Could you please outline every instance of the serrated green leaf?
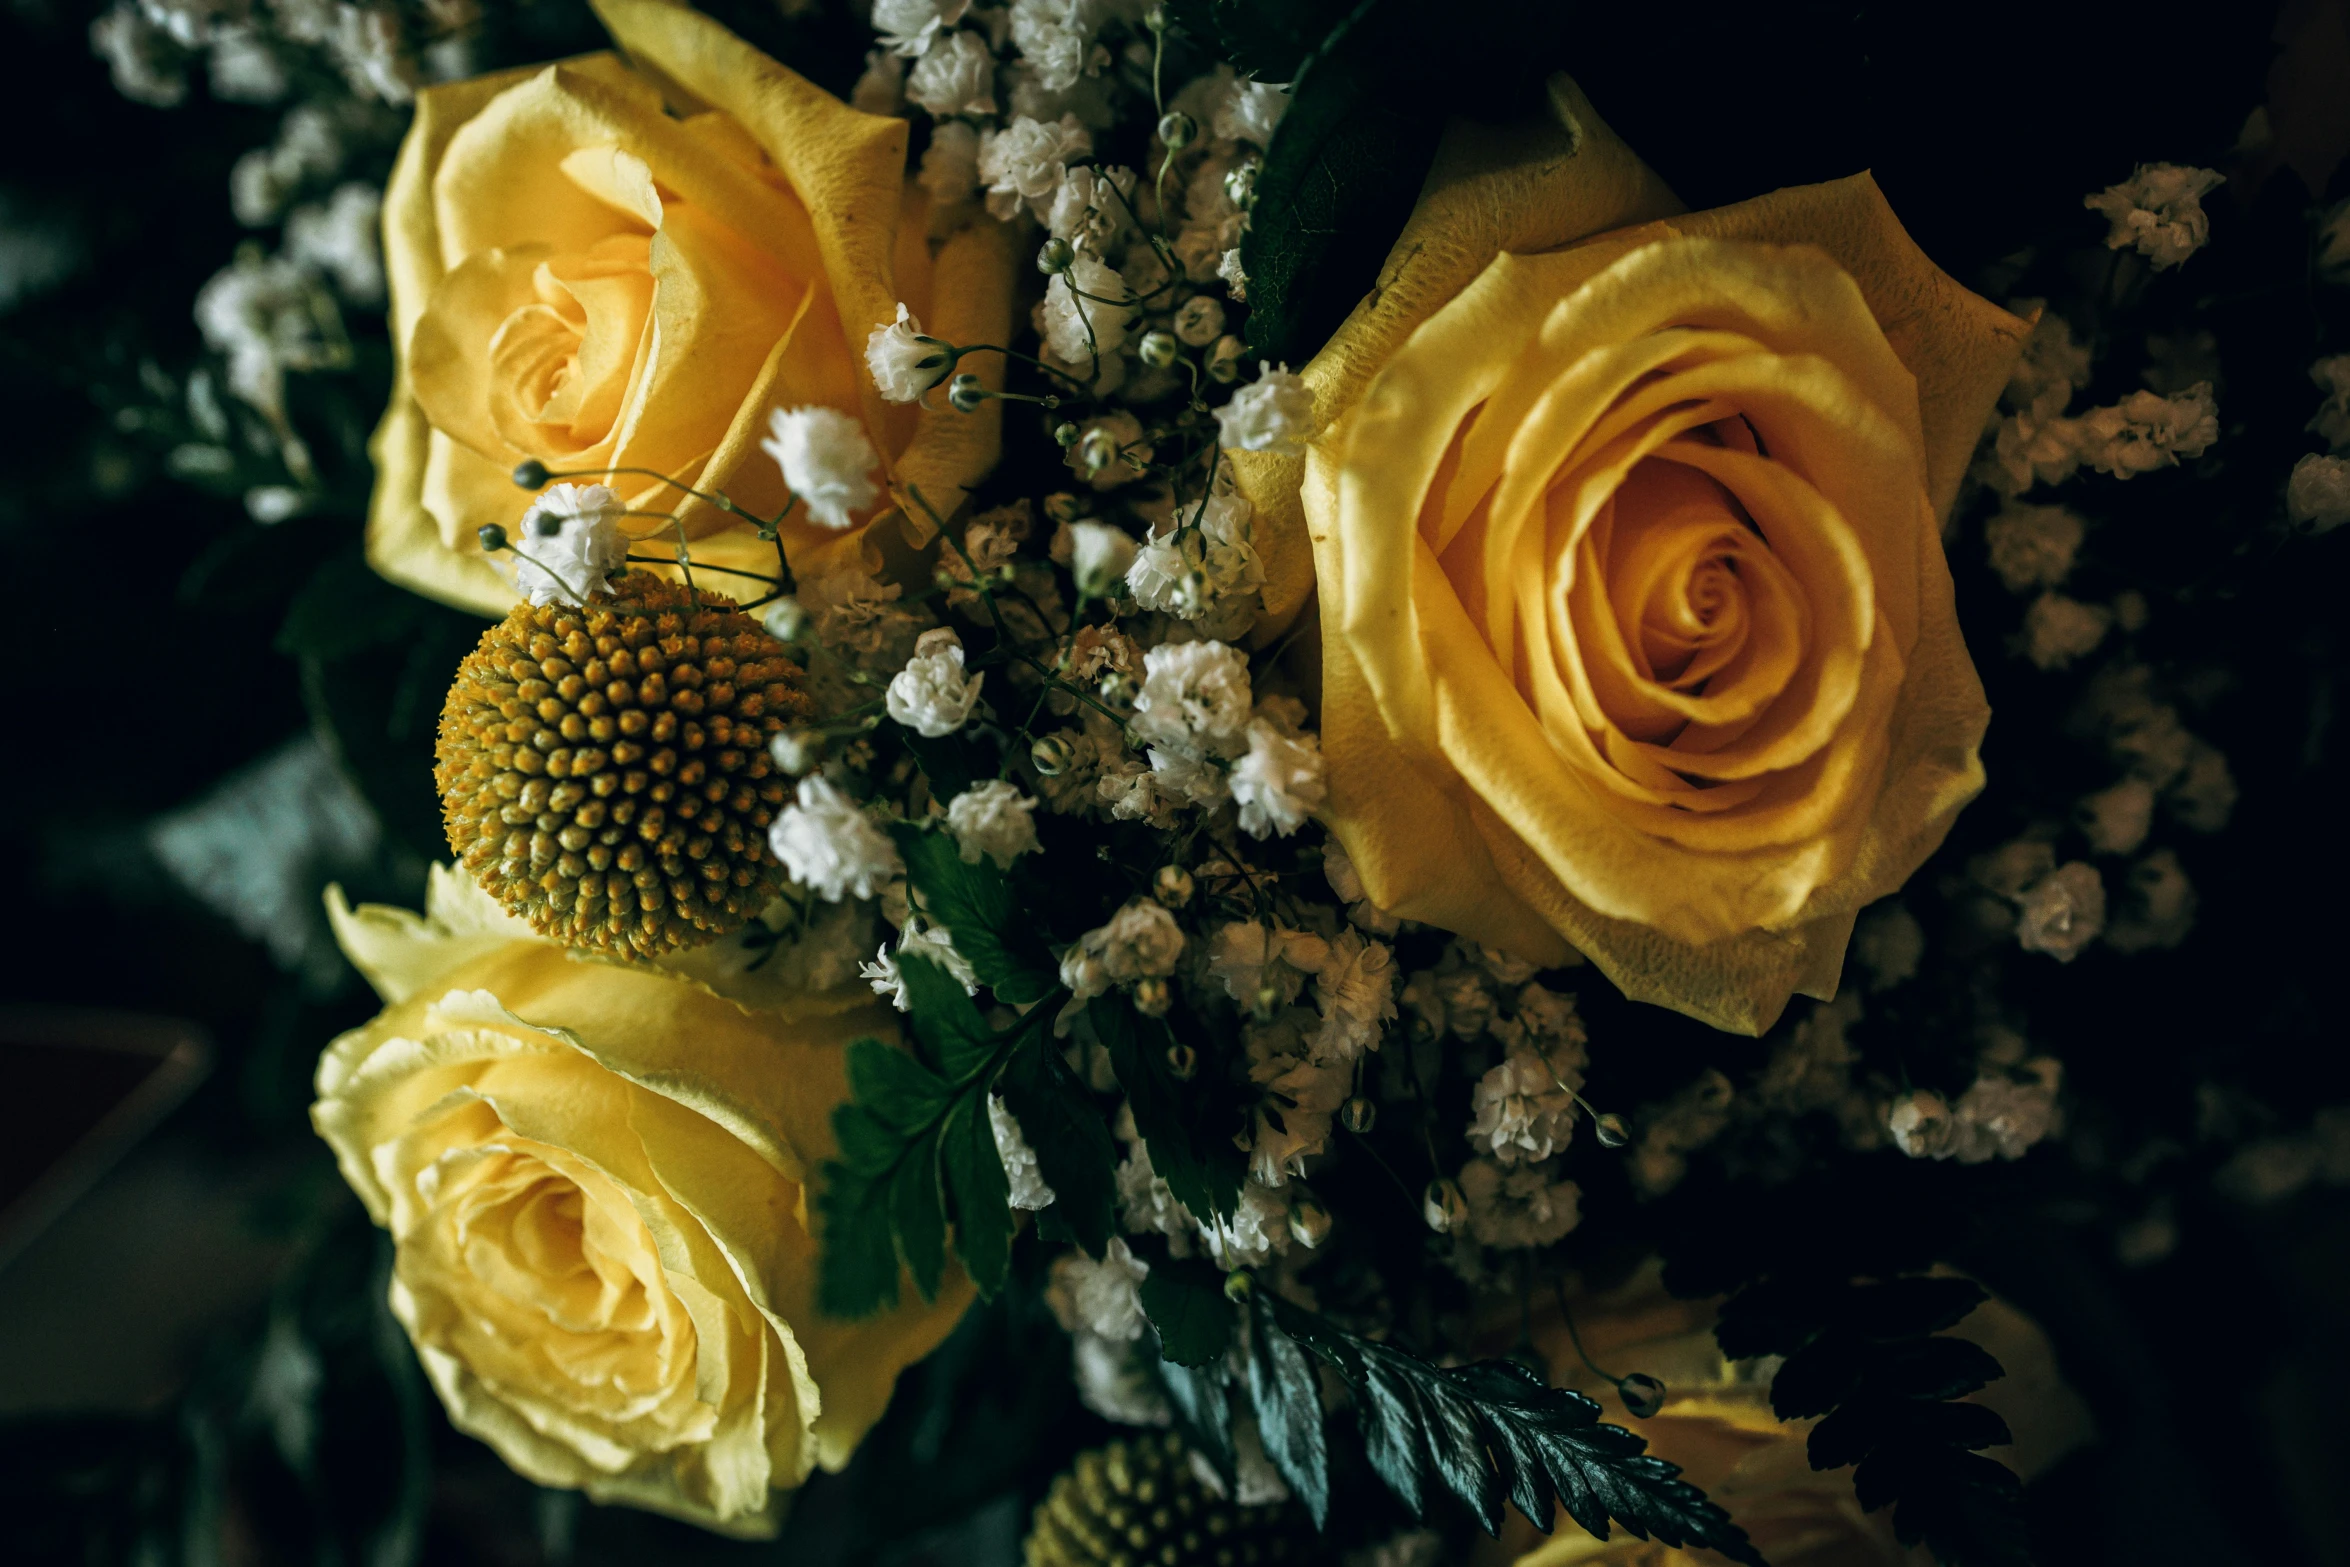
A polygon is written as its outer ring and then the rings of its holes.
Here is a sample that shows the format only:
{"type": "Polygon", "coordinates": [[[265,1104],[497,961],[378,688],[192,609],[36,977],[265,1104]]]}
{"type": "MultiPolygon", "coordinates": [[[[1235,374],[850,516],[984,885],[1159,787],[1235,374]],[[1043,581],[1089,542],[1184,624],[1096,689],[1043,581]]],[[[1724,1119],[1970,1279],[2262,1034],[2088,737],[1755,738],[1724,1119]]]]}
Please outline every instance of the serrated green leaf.
{"type": "Polygon", "coordinates": [[[1230,1487],[1236,1476],[1236,1458],[1231,1433],[1231,1413],[1225,1370],[1221,1362],[1195,1369],[1162,1359],[1158,1371],[1188,1445],[1205,1456],[1230,1487]]]}
{"type": "Polygon", "coordinates": [[[1858,1383],[1861,1367],[1860,1348],[1851,1340],[1839,1335],[1820,1337],[1789,1357],[1773,1378],[1771,1393],[1773,1412],[1782,1420],[1812,1417],[1823,1414],[1848,1397],[1858,1383]]]}
{"type": "Polygon", "coordinates": [[[1318,1530],[1326,1525],[1329,1502],[1329,1460],[1318,1376],[1301,1346],[1279,1326],[1267,1304],[1268,1292],[1258,1291],[1248,1363],[1248,1387],[1256,1413],[1259,1436],[1268,1457],[1306,1507],[1318,1530]]]}
{"type": "Polygon", "coordinates": [[[1982,1404],[1863,1398],[1846,1402],[1816,1425],[1810,1434],[1807,1449],[1812,1468],[1823,1471],[1855,1464],[1883,1443],[1938,1443],[1966,1450],[2007,1444],[2013,1439],[2002,1417],[1982,1404]]]}
{"type": "Polygon", "coordinates": [[[992,1298],[1001,1289],[1007,1272],[1014,1227],[1007,1180],[986,1107],[988,1096],[983,1088],[966,1095],[949,1114],[940,1133],[939,1154],[943,1183],[954,1213],[954,1250],[983,1297],[992,1298]]]}
{"type": "Polygon", "coordinates": [[[1066,1231],[1067,1237],[1091,1256],[1100,1257],[1116,1229],[1115,1149],[1105,1120],[1059,1053],[1048,1045],[1018,1050],[999,1082],[1009,1108],[1038,1159],[1040,1176],[1056,1198],[1039,1216],[1040,1226],[1053,1221],[1066,1231]]]}
{"type": "Polygon", "coordinates": [[[998,762],[983,743],[963,733],[932,738],[907,728],[899,733],[902,742],[928,778],[932,794],[942,806],[980,781],[996,776],[998,762]]]}
{"type": "Polygon", "coordinates": [[[838,1163],[856,1172],[883,1178],[894,1166],[904,1147],[903,1134],[851,1102],[837,1107],[831,1119],[839,1154],[838,1163]]]}
{"type": "MultiPolygon", "coordinates": [[[[890,1222],[887,1177],[868,1174],[834,1161],[825,1167],[817,1196],[821,1242],[818,1297],[820,1307],[827,1315],[850,1319],[865,1318],[898,1303],[899,1260],[890,1222]]],[[[845,1105],[835,1117],[836,1126],[856,1109],[845,1105]]]]}
{"type": "Polygon", "coordinates": [[[1975,1280],[1957,1276],[1913,1276],[1851,1287],[1838,1314],[1839,1324],[1860,1337],[1879,1341],[1938,1333],[1954,1326],[1990,1296],[1975,1280]]]}
{"type": "Polygon", "coordinates": [[[1168,1258],[1153,1264],[1139,1288],[1142,1307],[1158,1336],[1160,1356],[1166,1361],[1186,1367],[1202,1367],[1218,1361],[1230,1346],[1233,1308],[1223,1293],[1223,1276],[1211,1265],[1196,1260],[1168,1258]]]}
{"type": "Polygon", "coordinates": [[[1058,970],[1033,920],[1025,915],[1005,873],[991,863],[965,864],[950,836],[902,821],[892,829],[920,907],[949,933],[959,954],[971,964],[974,975],[1004,1002],[1024,1005],[1042,1000],[1058,986],[1058,970]]]}
{"type": "Polygon", "coordinates": [[[1149,1148],[1153,1167],[1179,1202],[1200,1218],[1229,1219],[1235,1210],[1246,1169],[1244,1160],[1228,1140],[1199,1129],[1196,1115],[1186,1113],[1184,1089],[1166,1065],[1167,1035],[1157,1020],[1139,1018],[1123,996],[1099,996],[1089,1004],[1088,1016],[1097,1036],[1108,1051],[1120,1086],[1125,1090],[1138,1130],[1149,1148]]]}
{"type": "Polygon", "coordinates": [[[944,1264],[945,1220],[940,1198],[938,1172],[938,1133],[930,1132],[906,1149],[890,1181],[889,1217],[896,1234],[898,1250],[923,1301],[935,1300],[944,1264]]]}
{"type": "Polygon", "coordinates": [[[1175,0],[1167,8],[1170,19],[1204,49],[1231,63],[1239,73],[1272,83],[1289,82],[1306,57],[1348,11],[1346,0],[1175,0]]]}
{"type": "Polygon", "coordinates": [[[883,1125],[902,1133],[916,1130],[935,1121],[949,1100],[948,1085],[908,1052],[868,1036],[851,1042],[846,1052],[846,1071],[853,1104],[883,1125]]]}
{"type": "Polygon", "coordinates": [[[1355,1395],[1356,1411],[1374,1467],[1402,1501],[1420,1511],[1424,1470],[1401,1455],[1414,1446],[1427,1455],[1428,1466],[1493,1534],[1499,1531],[1506,1494],[1546,1533],[1552,1525],[1551,1494],[1591,1535],[1606,1540],[1612,1520],[1640,1538],[1709,1549],[1753,1567],[1767,1567],[1741,1528],[1673,1465],[1645,1453],[1645,1440],[1634,1432],[1601,1422],[1597,1403],[1570,1390],[1546,1388],[1521,1367],[1496,1361],[1452,1370],[1435,1367],[1388,1343],[1361,1338],[1276,1297],[1265,1296],[1271,1313],[1286,1332],[1338,1371],[1355,1395]]]}
{"type": "Polygon", "coordinates": [[[1870,1396],[1939,1400],[1956,1399],[1984,1387],[2004,1373],[1997,1359],[1973,1341],[1954,1337],[1931,1337],[1890,1345],[1870,1358],[1860,1383],[1870,1396]]]}
{"type": "Polygon", "coordinates": [[[916,951],[899,955],[898,972],[906,990],[907,1010],[917,1048],[948,1094],[958,1091],[998,1053],[999,1040],[961,984],[938,963],[916,951]]]}

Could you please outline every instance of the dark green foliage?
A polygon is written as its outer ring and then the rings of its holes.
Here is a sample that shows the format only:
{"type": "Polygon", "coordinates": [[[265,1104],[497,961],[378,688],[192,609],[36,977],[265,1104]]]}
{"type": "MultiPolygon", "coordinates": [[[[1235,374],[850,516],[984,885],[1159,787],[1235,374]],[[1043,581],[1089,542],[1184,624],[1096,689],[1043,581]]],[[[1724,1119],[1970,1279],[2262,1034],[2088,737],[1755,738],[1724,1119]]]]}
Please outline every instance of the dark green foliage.
{"type": "Polygon", "coordinates": [[[1233,1310],[1223,1291],[1223,1277],[1212,1265],[1194,1259],[1156,1259],[1139,1287],[1142,1306],[1157,1334],[1161,1358],[1177,1365],[1196,1368],[1209,1366],[1223,1356],[1231,1341],[1233,1310]]]}
{"type": "MultiPolygon", "coordinates": [[[[1640,1538],[1707,1548],[1757,1567],[1764,1561],[1737,1525],[1669,1462],[1646,1455],[1644,1438],[1600,1420],[1598,1403],[1570,1390],[1549,1388],[1515,1363],[1494,1361],[1453,1368],[1437,1367],[1390,1344],[1362,1337],[1260,1289],[1255,1295],[1248,1387],[1267,1453],[1318,1518],[1327,1505],[1330,1457],[1321,1423],[1317,1381],[1301,1350],[1333,1368],[1350,1389],[1366,1458],[1384,1483],[1414,1516],[1426,1516],[1434,1481],[1464,1504],[1489,1533],[1499,1534],[1506,1500],[1547,1533],[1557,1504],[1594,1537],[1608,1539],[1612,1520],[1640,1538]]],[[[1214,1371],[1176,1375],[1162,1367],[1170,1391],[1193,1424],[1223,1416],[1199,1386],[1218,1378],[1214,1371]]]]}
{"type": "Polygon", "coordinates": [[[1127,1094],[1137,1129],[1149,1146],[1154,1169],[1180,1203],[1202,1218],[1228,1218],[1234,1211],[1247,1167],[1227,1134],[1218,1130],[1200,1113],[1198,1085],[1179,1082],[1167,1063],[1170,1036],[1162,1021],[1138,1016],[1123,996],[1096,997],[1089,1005],[1088,1019],[1109,1054],[1120,1085],[1127,1094]]]}
{"type": "Polygon", "coordinates": [[[1809,1437],[1809,1458],[1817,1470],[1853,1465],[1857,1498],[1868,1511],[1892,1505],[1897,1536],[1906,1544],[1925,1543],[1946,1567],[2020,1567],[2031,1560],[2019,1482],[2009,1470],[1976,1451],[2013,1440],[2002,1418],[1984,1406],[1955,1402],[2001,1376],[1999,1361],[1969,1340],[1941,1335],[1988,1297],[1968,1278],[1918,1276],[1852,1284],[1801,1278],[1753,1284],[1726,1304],[1715,1334],[1725,1354],[1738,1358],[1775,1354],[1786,1357],[1771,1386],[1774,1411],[1784,1420],[1824,1415],[1809,1437]]]}
{"type": "Polygon", "coordinates": [[[850,1044],[847,1063],[851,1096],[832,1116],[840,1157],[826,1164],[817,1206],[823,1220],[818,1303],[828,1314],[855,1319],[896,1304],[901,1262],[924,1299],[935,1297],[950,1231],[954,1253],[983,1295],[992,1296],[1005,1280],[1013,1228],[1006,1177],[993,1137],[986,1098],[1000,1070],[1048,1011],[1042,1008],[1000,1035],[990,1029],[959,983],[929,959],[913,954],[900,959],[915,1044],[909,1052],[866,1038],[850,1044]]]}
{"type": "Polygon", "coordinates": [[[1040,1000],[1057,986],[1057,969],[1032,920],[1026,917],[1006,873],[987,861],[965,864],[951,836],[910,823],[899,823],[892,829],[920,907],[950,931],[957,951],[971,963],[975,975],[1005,1003],[1024,1004],[1040,1000]]]}
{"type": "Polygon", "coordinates": [[[1052,1237],[1067,1239],[1098,1258],[1116,1229],[1115,1149],[1102,1113],[1057,1050],[1043,1048],[1016,1053],[998,1083],[1008,1106],[1038,1158],[1041,1177],[1056,1199],[1038,1215],[1039,1227],[1052,1237]]]}
{"type": "Polygon", "coordinates": [[[1343,0],[1176,0],[1166,7],[1170,20],[1208,54],[1229,61],[1238,72],[1264,82],[1283,83],[1293,80],[1310,54],[1351,9],[1343,0]]]}

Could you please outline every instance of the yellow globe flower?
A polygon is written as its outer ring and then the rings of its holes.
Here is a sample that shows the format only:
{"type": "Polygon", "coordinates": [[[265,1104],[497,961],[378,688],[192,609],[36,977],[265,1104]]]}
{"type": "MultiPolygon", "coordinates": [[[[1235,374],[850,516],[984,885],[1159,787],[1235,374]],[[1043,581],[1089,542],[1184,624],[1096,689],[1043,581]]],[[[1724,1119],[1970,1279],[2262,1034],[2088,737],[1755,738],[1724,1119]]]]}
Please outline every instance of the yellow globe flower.
{"type": "Polygon", "coordinates": [[[1687,216],[1561,77],[1544,137],[1461,139],[1393,252],[1392,273],[1304,372],[1326,424],[1300,463],[1244,454],[1240,472],[1275,541],[1267,581],[1294,586],[1309,537],[1321,619],[1329,819],[1377,905],[1546,962],[1582,951],[1628,993],[1744,1033],[1767,1029],[1794,991],[1832,996],[1855,913],[1908,878],[1983,783],[1976,750],[1989,714],[1959,631],[1938,529],[2026,327],[1941,274],[1909,241],[1866,175],[1687,216]]]}
{"type": "Polygon", "coordinates": [[[380,1017],[333,1042],[319,1064],[313,1119],[355,1191],[396,1244],[391,1300],[452,1420],[534,1481],[670,1514],[735,1535],[772,1534],[779,1492],[843,1463],[885,1408],[898,1371],[935,1348],[971,1300],[969,1281],[952,1271],[938,1296],[850,1324],[820,1317],[806,1183],[834,1150],[828,1117],[846,1097],[843,1048],[855,1036],[895,1037],[894,1015],[865,995],[755,995],[787,1007],[754,1009],[717,992],[773,983],[720,972],[706,953],[679,960],[686,973],[584,960],[540,939],[461,877],[436,869],[427,916],[329,899],[338,937],[388,1003],[380,1017]]]}
{"type": "MultiPolygon", "coordinates": [[[[867,335],[908,304],[932,333],[955,342],[1002,342],[1009,329],[1011,246],[1002,226],[980,217],[935,237],[928,197],[905,177],[906,122],[856,112],[674,0],[597,0],[597,9],[623,50],[426,89],[386,191],[384,232],[398,373],[373,449],[379,474],[369,525],[369,558],[386,577],[451,604],[501,614],[515,597],[475,538],[483,524],[515,525],[529,499],[510,476],[527,459],[558,472],[636,467],[686,481],[771,517],[787,499],[775,461],[759,449],[774,409],[826,405],[859,418],[886,465],[945,515],[996,459],[1001,417],[992,401],[971,415],[883,402],[862,360],[867,335]]],[[[744,521],[639,474],[612,480],[632,507],[678,513],[700,565],[772,571],[775,553],[744,521]]],[[[796,570],[858,553],[863,532],[892,504],[885,498],[836,533],[795,510],[783,533],[796,570]]],[[[997,356],[981,356],[966,367],[999,385],[997,356]]]]}

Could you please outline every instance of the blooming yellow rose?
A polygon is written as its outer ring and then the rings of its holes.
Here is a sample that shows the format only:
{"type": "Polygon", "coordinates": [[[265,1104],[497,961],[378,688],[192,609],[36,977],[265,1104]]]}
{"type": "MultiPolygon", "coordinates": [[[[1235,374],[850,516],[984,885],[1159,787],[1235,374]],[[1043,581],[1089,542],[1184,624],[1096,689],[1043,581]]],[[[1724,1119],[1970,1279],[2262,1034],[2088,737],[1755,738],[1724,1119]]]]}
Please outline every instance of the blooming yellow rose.
{"type": "Polygon", "coordinates": [[[855,1036],[895,1037],[894,1015],[870,998],[804,997],[793,1012],[748,1009],[688,975],[580,959],[537,938],[460,877],[436,871],[429,916],[329,899],[338,937],[389,1005],[373,1022],[334,1041],[320,1062],[313,1118],[351,1185],[397,1246],[390,1300],[453,1420],[534,1481],[661,1511],[740,1536],[773,1532],[776,1490],[798,1486],[816,1465],[838,1469],[886,1406],[897,1372],[936,1346],[969,1303],[970,1284],[952,1272],[937,1297],[851,1324],[821,1317],[815,1307],[817,1244],[808,1229],[807,1181],[834,1149],[828,1116],[845,1097],[844,1045],[855,1036]]]}
{"type": "MultiPolygon", "coordinates": [[[[935,238],[927,197],[905,178],[906,122],[856,112],[673,0],[597,0],[597,9],[629,58],[606,53],[425,90],[385,195],[385,239],[397,373],[390,406],[374,441],[378,478],[369,527],[369,557],[387,577],[450,603],[498,614],[515,598],[475,538],[483,524],[515,525],[528,500],[510,474],[526,458],[560,471],[642,468],[687,481],[770,517],[787,499],[779,471],[759,446],[775,408],[826,405],[858,417],[896,479],[917,485],[943,516],[996,458],[1000,419],[992,401],[973,415],[884,403],[862,361],[866,337],[907,303],[933,334],[958,342],[1001,342],[1009,328],[1010,246],[1001,226],[982,220],[935,238]]],[[[740,519],[639,475],[613,480],[632,507],[679,512],[699,565],[773,571],[774,550],[740,519]]],[[[843,533],[820,528],[797,508],[783,531],[796,570],[853,552],[879,511],[866,507],[843,533]]],[[[994,355],[967,362],[983,378],[1001,375],[994,355]]]]}
{"type": "Polygon", "coordinates": [[[1377,905],[1545,961],[1580,949],[1630,994],[1745,1033],[1768,1028],[1793,991],[1832,996],[1855,912],[1905,881],[1983,782],[1976,750],[1989,714],[1959,633],[1938,524],[2027,327],[1966,292],[1915,250],[1866,175],[1696,215],[1659,217],[1670,199],[1561,78],[1546,140],[1472,144],[1435,183],[1382,282],[1304,373],[1327,423],[1295,474],[1262,460],[1242,472],[1278,532],[1309,532],[1320,603],[1329,818],[1377,905]]]}

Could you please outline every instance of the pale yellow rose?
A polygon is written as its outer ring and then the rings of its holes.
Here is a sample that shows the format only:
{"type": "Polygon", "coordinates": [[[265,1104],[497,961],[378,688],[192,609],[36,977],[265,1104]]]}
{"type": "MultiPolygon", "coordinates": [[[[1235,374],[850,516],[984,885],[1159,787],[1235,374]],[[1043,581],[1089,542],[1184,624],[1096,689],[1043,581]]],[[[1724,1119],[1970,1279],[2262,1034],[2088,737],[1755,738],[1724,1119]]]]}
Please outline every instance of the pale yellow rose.
{"type": "Polygon", "coordinates": [[[958,1319],[973,1291],[954,1271],[930,1305],[905,1289],[902,1307],[853,1324],[819,1316],[807,1184],[835,1149],[828,1117],[845,1098],[844,1045],[855,1036],[895,1037],[895,1015],[866,998],[806,997],[793,1012],[748,1009],[688,975],[580,959],[535,937],[460,877],[436,871],[429,915],[329,901],[339,938],[389,1004],[375,1021],[334,1041],[319,1064],[313,1119],[370,1214],[396,1242],[391,1303],[456,1426],[484,1440],[526,1477],[751,1537],[774,1532],[779,1499],[818,1466],[838,1470],[884,1409],[899,1370],[930,1352],[958,1319]]]}
{"type": "MultiPolygon", "coordinates": [[[[384,226],[397,380],[373,447],[379,475],[369,523],[369,558],[384,575],[445,602],[500,614],[515,598],[475,537],[485,523],[514,527],[529,500],[510,475],[527,458],[557,471],[649,468],[772,516],[788,498],[776,462],[759,448],[775,408],[823,404],[859,417],[891,472],[946,515],[997,457],[1000,415],[992,401],[974,415],[884,403],[863,363],[866,336],[908,304],[930,332],[953,342],[1002,342],[1009,329],[1011,248],[1002,226],[980,217],[936,236],[927,196],[906,178],[906,122],[857,112],[673,0],[596,0],[596,9],[628,57],[605,53],[424,90],[386,193],[384,226]]],[[[773,572],[776,552],[744,521],[638,475],[612,480],[632,507],[678,512],[699,566],[773,572]]],[[[816,526],[797,508],[782,533],[796,571],[857,557],[879,508],[861,510],[844,533],[816,526]]],[[[981,354],[963,366],[1000,385],[1000,356],[981,354]]]]}
{"type": "Polygon", "coordinates": [[[1393,254],[1389,274],[1304,372],[1326,424],[1299,466],[1260,459],[1241,466],[1275,539],[1268,581],[1296,581],[1299,533],[1309,534],[1320,609],[1329,819],[1377,905],[1546,962],[1581,950],[1628,993],[1744,1033],[1767,1029],[1794,991],[1832,996],[1855,913],[1908,878],[1983,783],[1977,750],[1989,713],[1960,635],[1938,526],[2027,326],[1955,285],[1912,245],[1866,175],[1686,217],[1562,77],[1545,132],[1460,140],[1393,254]]]}

